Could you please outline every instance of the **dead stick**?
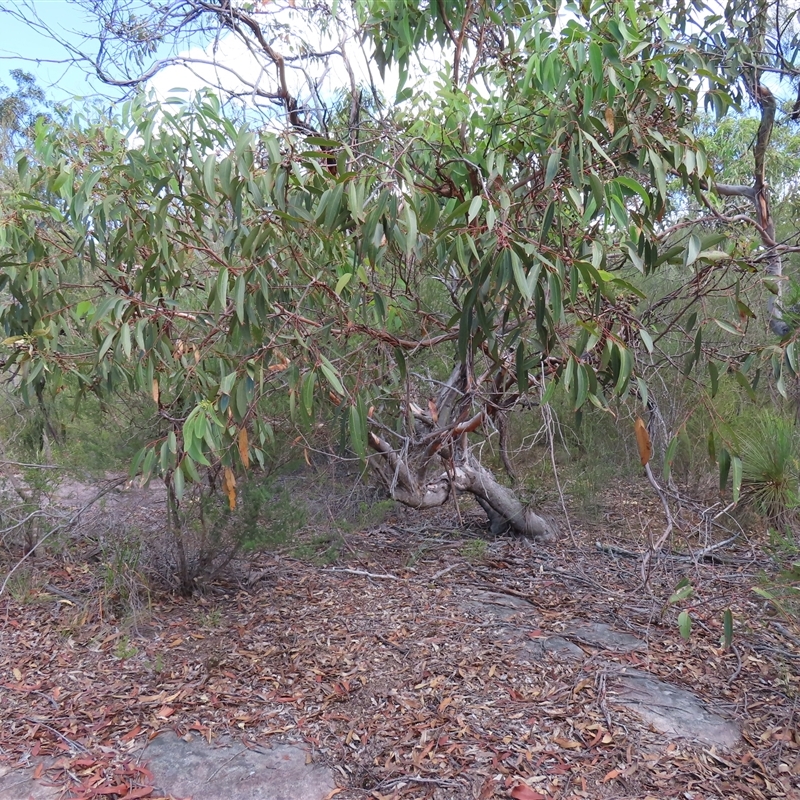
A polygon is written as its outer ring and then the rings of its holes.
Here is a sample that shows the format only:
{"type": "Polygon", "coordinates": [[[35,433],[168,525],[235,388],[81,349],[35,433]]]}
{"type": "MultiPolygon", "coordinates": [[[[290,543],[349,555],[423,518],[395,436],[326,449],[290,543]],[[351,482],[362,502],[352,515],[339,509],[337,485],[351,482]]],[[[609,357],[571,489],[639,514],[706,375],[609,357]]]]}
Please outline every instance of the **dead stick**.
{"type": "Polygon", "coordinates": [[[674,527],[674,521],[665,494],[653,475],[649,463],[645,463],[645,470],[649,481],[656,491],[662,503],[667,519],[667,526],[665,531],[656,543],[650,547],[643,559],[641,573],[645,588],[649,584],[650,566],[653,555],[660,551],[664,543],[669,537],[674,527]]]}
{"type": "Polygon", "coordinates": [[[389,574],[377,574],[362,570],[358,570],[345,568],[329,568],[328,572],[338,572],[352,574],[377,579],[385,579],[399,581],[403,581],[405,579],[389,574]]]}

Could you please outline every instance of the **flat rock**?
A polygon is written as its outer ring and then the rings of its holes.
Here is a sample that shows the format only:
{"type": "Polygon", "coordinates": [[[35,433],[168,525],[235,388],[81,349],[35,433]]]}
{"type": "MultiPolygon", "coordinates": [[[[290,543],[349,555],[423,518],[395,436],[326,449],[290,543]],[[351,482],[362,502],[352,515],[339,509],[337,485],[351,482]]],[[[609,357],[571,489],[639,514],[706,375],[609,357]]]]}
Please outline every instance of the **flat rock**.
{"type": "Polygon", "coordinates": [[[249,748],[229,741],[210,746],[201,738],[197,737],[188,742],[173,733],[164,733],[152,740],[139,757],[152,773],[157,788],[162,794],[195,800],[219,800],[224,797],[239,800],[324,800],[336,787],[331,770],[319,764],[307,763],[306,751],[298,746],[281,744],[269,749],[262,747],[249,748]]]}
{"type": "MultiPolygon", "coordinates": [[[[260,746],[249,748],[225,739],[210,746],[200,736],[187,741],[170,732],[159,735],[148,744],[138,758],[152,772],[156,795],[196,800],[326,800],[336,788],[331,770],[319,764],[307,763],[306,751],[299,746],[283,744],[270,748],[260,746]]],[[[58,800],[64,796],[60,789],[34,779],[34,768],[0,765],[0,800],[58,800]]]]}
{"type": "Polygon", "coordinates": [[[565,630],[563,635],[570,637],[594,647],[622,653],[628,653],[638,650],[644,649],[644,643],[633,635],[617,631],[603,623],[580,623],[565,630]]]}
{"type": "Polygon", "coordinates": [[[61,797],[62,793],[59,789],[44,785],[33,778],[34,768],[18,768],[8,765],[0,765],[0,800],[54,800],[61,797]]]}
{"type": "Polygon", "coordinates": [[[654,729],[672,738],[684,738],[727,749],[732,748],[740,741],[740,732],[735,724],[708,710],[700,700],[689,691],[676,687],[638,670],[626,669],[608,680],[609,694],[615,696],[616,702],[631,710],[654,729]]]}
{"type": "Polygon", "coordinates": [[[558,636],[553,636],[546,638],[543,642],[543,650],[557,657],[572,659],[582,658],[586,655],[581,647],[565,638],[558,636]]]}
{"type": "Polygon", "coordinates": [[[559,636],[551,636],[521,642],[519,650],[523,655],[537,661],[542,659],[547,655],[559,660],[573,661],[583,659],[585,654],[582,648],[570,641],[559,636]]]}
{"type": "Polygon", "coordinates": [[[535,607],[530,603],[522,598],[498,592],[479,590],[472,593],[469,598],[464,604],[469,608],[504,621],[510,621],[514,619],[523,619],[527,622],[531,622],[531,618],[535,615],[535,607]]]}

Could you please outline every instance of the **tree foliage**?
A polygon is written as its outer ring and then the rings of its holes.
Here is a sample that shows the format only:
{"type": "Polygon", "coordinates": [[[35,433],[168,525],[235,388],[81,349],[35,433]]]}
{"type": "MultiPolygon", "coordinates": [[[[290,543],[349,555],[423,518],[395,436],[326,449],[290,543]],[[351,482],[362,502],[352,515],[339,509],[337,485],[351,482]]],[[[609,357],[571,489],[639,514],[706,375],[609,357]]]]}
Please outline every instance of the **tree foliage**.
{"type": "Polygon", "coordinates": [[[19,157],[20,191],[5,200],[0,259],[8,368],[24,393],[74,383],[81,392],[146,391],[161,421],[161,435],[140,452],[133,471],[164,476],[177,499],[205,467],[216,470],[232,504],[237,472],[262,462],[276,422],[285,413],[306,429],[325,416],[347,431],[355,454],[372,457],[393,495],[420,508],[445,502],[454,489],[467,490],[518,530],[546,536],[550,526],[509,497],[470,452],[470,434],[502,427],[505,412],[531,388],[546,398],[557,381],[568,392],[576,412],[589,404],[608,412],[615,398],[635,396],[648,405],[647,371],[657,359],[687,374],[704,364],[713,394],[726,370],[748,387],[748,345],[737,343],[757,315],[742,285],[768,278],[768,323],[783,342],[756,344],[780,379],[799,370],[793,332],[782,318],[782,254],[792,246],[775,238],[765,166],[778,103],[762,77],[771,69],[794,79],[795,71],[768,31],[776,9],[730,4],[723,15],[696,2],[689,11],[634,1],[566,6],[528,2],[366,0],[310,8],[310,23],[340,34],[345,19],[370,46],[379,70],[399,69],[398,103],[385,108],[373,86],[358,84],[343,35],[333,55],[298,48],[291,57],[276,49],[286,20],[268,4],[193,3],[188,0],[157,12],[98,4],[102,48],[94,63],[103,77],[116,84],[135,84],[176,59],[160,57],[168,39],[215,30],[243,38],[273,72],[271,88],[253,85],[249,97],[278,105],[284,117],[234,123],[214,94],[158,106],[139,95],[110,120],[64,128],[39,124],[33,153],[19,157]],[[720,184],[695,124],[698,112],[710,107],[719,117],[750,98],[760,115],[749,185],[720,184]],[[287,76],[291,64],[341,58],[351,83],[339,115],[328,113],[318,86],[305,102],[287,76]],[[668,270],[683,276],[675,294],[648,298],[647,279],[668,270]],[[676,198],[690,196],[710,212],[705,227],[680,218],[676,198]],[[750,224],[761,250],[728,243],[727,227],[750,224]],[[729,214],[714,196],[743,198],[753,209],[729,214]],[[426,69],[423,56],[432,50],[440,61],[437,70],[426,69]],[[723,348],[709,331],[729,335],[723,348]],[[432,382],[419,379],[421,362],[432,382]]]}

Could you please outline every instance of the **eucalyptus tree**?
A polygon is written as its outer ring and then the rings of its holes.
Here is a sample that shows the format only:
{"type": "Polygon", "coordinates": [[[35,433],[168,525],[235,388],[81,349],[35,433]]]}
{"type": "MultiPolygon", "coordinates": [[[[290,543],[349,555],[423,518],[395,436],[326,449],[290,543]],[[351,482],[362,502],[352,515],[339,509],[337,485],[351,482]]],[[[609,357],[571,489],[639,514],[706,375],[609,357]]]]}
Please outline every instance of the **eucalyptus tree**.
{"type": "MultiPolygon", "coordinates": [[[[643,2],[557,4],[520,1],[440,0],[429,5],[403,0],[278,4],[180,1],[167,5],[142,3],[92,3],[100,29],[94,51],[64,44],[114,86],[135,86],[169,65],[212,58],[176,54],[174,47],[235,35],[264,67],[249,78],[228,62],[216,66],[236,78],[215,88],[246,101],[244,122],[234,123],[213,94],[159,106],[137,96],[121,108],[118,124],[38,130],[35,156],[19,158],[22,193],[4,208],[0,262],[8,366],[23,388],[44,377],[55,391],[68,379],[99,395],[125,387],[151,395],[162,432],[139,453],[132,470],[165,478],[176,508],[187,482],[199,480],[204,469],[216,470],[232,505],[236,500],[236,474],[265,459],[281,407],[302,427],[332,418],[348,431],[353,451],[373,465],[397,500],[422,509],[440,505],[464,491],[474,494],[496,524],[547,539],[554,528],[482,465],[476,441],[504,428],[506,413],[530,391],[546,403],[560,383],[577,411],[588,404],[608,411],[613,397],[648,397],[644,368],[665,332],[687,333],[678,320],[650,314],[641,278],[671,264],[684,271],[697,299],[705,290],[699,275],[749,270],[761,260],[779,298],[779,247],[768,235],[762,163],[756,147],[755,183],[742,196],[757,200],[755,225],[766,252],[726,250],[724,230],[697,231],[676,246],[668,229],[677,187],[714,207],[708,191],[724,194],[693,127],[697,112],[710,103],[722,115],[752,89],[762,111],[770,105],[744,54],[756,51],[735,10],[726,18],[695,2],[692,13],[643,2]],[[336,62],[343,66],[344,93],[326,89],[313,76],[336,62]],[[374,72],[397,79],[396,101],[386,104],[374,72]],[[273,110],[261,128],[253,127],[252,111],[262,101],[273,110]],[[371,56],[361,72],[354,54],[361,48],[371,56]],[[333,46],[311,49],[309,31],[333,46]],[[307,24],[291,26],[291,19],[307,10],[307,24]],[[335,97],[344,113],[330,113],[335,97]]],[[[730,306],[696,321],[739,336],[747,306],[736,293],[730,306]]],[[[790,338],[770,351],[793,371],[798,367],[790,338]]],[[[769,302],[772,331],[786,335],[779,302],[769,302]]],[[[691,332],[692,365],[701,357],[703,339],[691,332]]],[[[736,359],[722,365],[747,383],[736,359]]],[[[719,223],[732,221],[715,208],[719,223]]]]}

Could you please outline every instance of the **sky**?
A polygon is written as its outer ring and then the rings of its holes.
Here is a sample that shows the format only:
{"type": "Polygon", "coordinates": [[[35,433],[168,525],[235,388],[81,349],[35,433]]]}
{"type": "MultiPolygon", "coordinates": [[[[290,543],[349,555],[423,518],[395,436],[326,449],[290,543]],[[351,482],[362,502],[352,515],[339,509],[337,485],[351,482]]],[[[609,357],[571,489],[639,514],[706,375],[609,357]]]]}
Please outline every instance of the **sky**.
{"type": "MultiPolygon", "coordinates": [[[[73,96],[88,96],[98,93],[100,82],[90,80],[86,73],[77,66],[64,63],[68,56],[56,44],[6,13],[0,13],[0,81],[10,87],[14,85],[9,76],[9,71],[18,68],[34,74],[50,99],[60,102],[68,102],[73,96]]],[[[82,21],[77,7],[63,0],[36,0],[34,4],[40,15],[54,26],[66,32],[80,29],[82,21]]]]}
{"type": "MultiPolygon", "coordinates": [[[[57,43],[5,12],[0,0],[0,82],[13,89],[8,70],[18,68],[33,73],[49,100],[68,103],[77,98],[121,96],[124,92],[105,85],[79,65],[69,62],[69,54],[57,43]]],[[[236,36],[222,35],[213,54],[207,42],[198,42],[197,47],[181,52],[208,63],[196,63],[191,67],[172,66],[158,73],[147,85],[163,101],[176,87],[193,91],[222,82],[229,88],[237,89],[242,85],[232,73],[213,68],[211,62],[226,65],[245,78],[270,90],[274,90],[274,65],[268,64],[267,70],[247,52],[236,36]]],[[[81,30],[89,35],[96,30],[96,22],[84,17],[78,4],[64,0],[5,0],[7,8],[22,9],[29,5],[44,20],[76,45],[82,41],[81,30]]],[[[307,62],[306,67],[312,79],[322,81],[316,100],[311,96],[306,77],[302,72],[287,68],[291,92],[318,107],[320,99],[326,104],[336,88],[348,85],[349,79],[341,59],[334,57],[323,62],[307,62]]],[[[289,0],[276,20],[290,25],[292,36],[306,39],[314,50],[327,51],[337,48],[339,33],[325,34],[309,23],[305,15],[291,9],[289,0]]],[[[357,79],[363,85],[369,78],[365,51],[351,39],[348,50],[357,79]]],[[[381,89],[392,97],[397,84],[397,74],[390,74],[381,89]]],[[[82,46],[91,53],[96,53],[97,43],[91,41],[82,46]]],[[[285,55],[290,55],[289,43],[278,45],[285,55]]],[[[377,81],[377,71],[373,68],[371,78],[377,81]]]]}

